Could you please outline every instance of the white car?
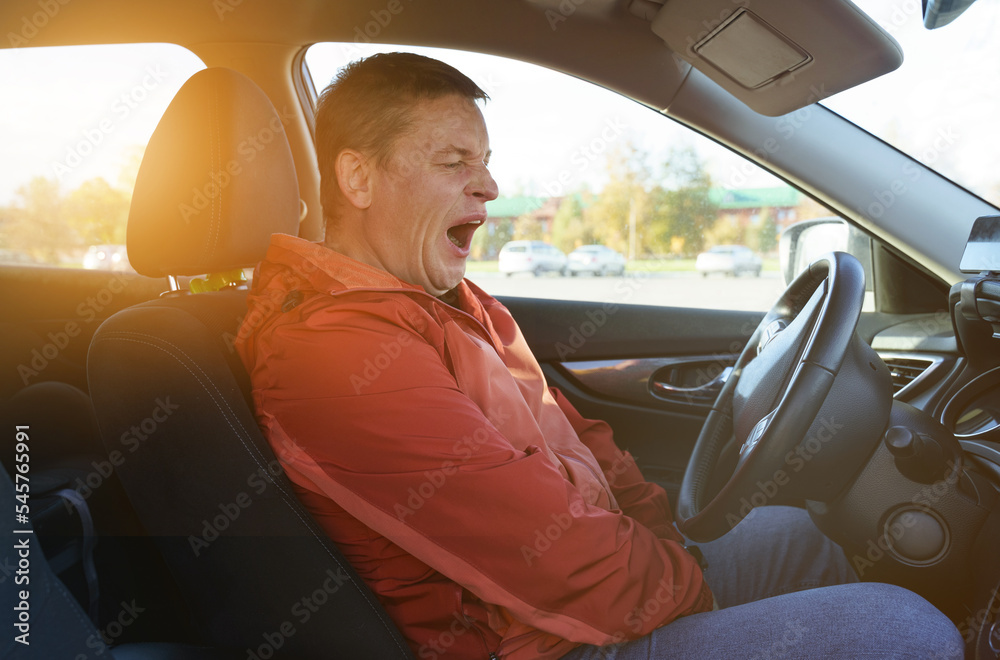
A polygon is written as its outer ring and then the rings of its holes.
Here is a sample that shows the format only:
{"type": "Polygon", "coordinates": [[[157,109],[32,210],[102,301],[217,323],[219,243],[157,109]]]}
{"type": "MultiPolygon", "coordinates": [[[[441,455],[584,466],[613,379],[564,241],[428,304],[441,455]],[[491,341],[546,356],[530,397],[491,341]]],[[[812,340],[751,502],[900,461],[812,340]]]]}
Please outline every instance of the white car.
{"type": "Polygon", "coordinates": [[[518,240],[509,242],[501,248],[498,259],[498,270],[508,276],[520,272],[529,272],[537,276],[541,275],[547,272],[556,272],[563,273],[567,263],[566,255],[556,247],[543,241],[518,240]]]}
{"type": "Polygon", "coordinates": [[[568,256],[566,269],[569,275],[574,276],[580,273],[591,273],[595,275],[622,275],[625,270],[625,257],[617,251],[602,245],[584,245],[574,250],[568,256]]]}
{"type": "Polygon", "coordinates": [[[127,257],[126,245],[117,244],[91,245],[83,258],[83,268],[91,270],[127,271],[131,270],[127,257]]]}
{"type": "Polygon", "coordinates": [[[696,259],[695,269],[705,277],[712,273],[722,273],[732,276],[738,276],[744,273],[751,273],[756,277],[760,275],[762,268],[762,260],[750,248],[738,245],[721,245],[710,248],[707,252],[700,253],[696,259]]]}

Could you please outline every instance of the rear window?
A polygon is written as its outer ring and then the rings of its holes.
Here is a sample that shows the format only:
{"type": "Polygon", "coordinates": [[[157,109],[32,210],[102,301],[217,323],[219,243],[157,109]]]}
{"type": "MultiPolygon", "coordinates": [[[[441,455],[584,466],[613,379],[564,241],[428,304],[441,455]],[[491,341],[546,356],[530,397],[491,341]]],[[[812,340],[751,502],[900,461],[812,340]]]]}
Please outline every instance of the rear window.
{"type": "Polygon", "coordinates": [[[193,53],[179,46],[164,44],[130,44],[122,45],[0,49],[0,141],[4,146],[4,157],[0,161],[0,263],[109,270],[129,270],[125,248],[125,230],[133,187],[143,151],[158,121],[180,86],[205,65],[193,53]]]}

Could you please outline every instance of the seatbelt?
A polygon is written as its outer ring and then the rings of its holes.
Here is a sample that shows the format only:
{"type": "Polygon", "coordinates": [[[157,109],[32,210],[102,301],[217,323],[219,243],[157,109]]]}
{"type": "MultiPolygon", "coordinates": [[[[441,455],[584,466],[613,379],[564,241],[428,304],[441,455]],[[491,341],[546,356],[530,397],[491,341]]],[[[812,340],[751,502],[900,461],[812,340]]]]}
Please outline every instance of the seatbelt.
{"type": "Polygon", "coordinates": [[[76,510],[80,518],[83,536],[81,551],[81,563],[88,589],[89,602],[88,607],[88,614],[95,627],[99,627],[99,598],[100,594],[98,577],[94,559],[94,552],[97,542],[97,537],[92,515],[86,501],[80,493],[70,488],[64,488],[52,494],[61,498],[76,510]]]}

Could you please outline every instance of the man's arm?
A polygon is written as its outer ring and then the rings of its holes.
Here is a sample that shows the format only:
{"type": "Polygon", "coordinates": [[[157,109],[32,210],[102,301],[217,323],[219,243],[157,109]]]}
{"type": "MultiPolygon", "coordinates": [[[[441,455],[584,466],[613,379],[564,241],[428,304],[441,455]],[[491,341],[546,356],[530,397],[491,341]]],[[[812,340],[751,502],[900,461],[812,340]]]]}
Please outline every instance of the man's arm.
{"type": "Polygon", "coordinates": [[[617,501],[623,512],[652,531],[659,537],[683,543],[683,539],[673,525],[668,497],[661,487],[645,480],[630,453],[620,450],[615,443],[611,427],[605,422],[583,418],[557,388],[551,387],[550,391],[583,443],[591,450],[601,467],[617,501]]]}
{"type": "Polygon", "coordinates": [[[310,320],[308,329],[284,330],[285,359],[270,361],[258,381],[276,384],[263,400],[265,428],[292,478],[301,485],[335,500],[345,510],[425,563],[464,586],[485,601],[503,606],[521,621],[572,641],[601,644],[639,637],[677,617],[712,608],[712,598],[692,557],[675,541],[660,538],[628,516],[591,506],[538,448],[515,449],[477,405],[461,392],[443,360],[442,345],[412,328],[404,330],[373,307],[370,314],[361,309],[310,320]]]}

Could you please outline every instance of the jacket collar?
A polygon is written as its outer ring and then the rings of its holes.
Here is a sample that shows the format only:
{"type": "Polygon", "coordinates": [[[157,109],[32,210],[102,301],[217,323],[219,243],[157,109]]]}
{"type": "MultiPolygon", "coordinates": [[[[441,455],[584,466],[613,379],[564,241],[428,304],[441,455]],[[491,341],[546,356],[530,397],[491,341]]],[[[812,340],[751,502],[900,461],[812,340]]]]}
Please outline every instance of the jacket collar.
{"type": "Polygon", "coordinates": [[[353,259],[317,243],[286,234],[273,234],[266,257],[266,261],[288,267],[311,282],[316,290],[331,293],[341,290],[357,288],[396,289],[404,289],[423,292],[423,288],[405,282],[385,271],[353,259]]]}
{"type": "Polygon", "coordinates": [[[264,263],[289,269],[294,275],[290,278],[282,276],[280,287],[289,291],[308,283],[308,288],[323,293],[334,294],[353,289],[396,290],[408,293],[415,293],[472,317],[478,324],[497,349],[502,351],[503,342],[497,335],[489,310],[499,303],[477,286],[464,279],[455,288],[439,298],[430,295],[422,287],[408,283],[383,270],[353,259],[317,243],[286,234],[273,234],[264,263]]]}

